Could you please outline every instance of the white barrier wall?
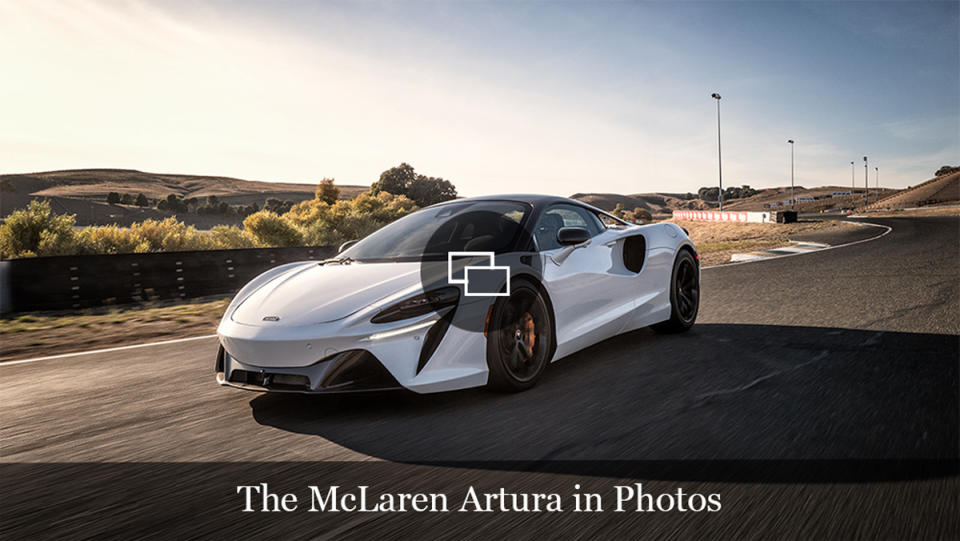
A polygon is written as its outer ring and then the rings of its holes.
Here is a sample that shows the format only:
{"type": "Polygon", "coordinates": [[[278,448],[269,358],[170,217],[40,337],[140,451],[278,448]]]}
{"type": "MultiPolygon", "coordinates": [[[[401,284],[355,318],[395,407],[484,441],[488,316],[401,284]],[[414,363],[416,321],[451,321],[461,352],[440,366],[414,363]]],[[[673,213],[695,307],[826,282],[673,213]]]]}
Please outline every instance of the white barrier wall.
{"type": "Polygon", "coordinates": [[[685,210],[674,210],[672,218],[680,220],[709,221],[753,223],[772,223],[773,220],[770,212],[732,212],[685,210]]]}

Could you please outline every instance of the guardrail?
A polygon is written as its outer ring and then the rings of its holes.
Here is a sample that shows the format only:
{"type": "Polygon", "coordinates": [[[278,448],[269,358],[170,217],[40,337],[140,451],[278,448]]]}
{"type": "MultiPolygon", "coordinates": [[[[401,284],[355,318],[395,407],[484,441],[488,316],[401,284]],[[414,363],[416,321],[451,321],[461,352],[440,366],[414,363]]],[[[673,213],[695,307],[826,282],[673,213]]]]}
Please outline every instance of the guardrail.
{"type": "Polygon", "coordinates": [[[184,299],[233,293],[255,276],[274,266],[294,261],[326,259],[337,252],[333,246],[248,249],[104,255],[64,256],[26,258],[0,262],[0,313],[68,309],[169,299],[184,299]]]}

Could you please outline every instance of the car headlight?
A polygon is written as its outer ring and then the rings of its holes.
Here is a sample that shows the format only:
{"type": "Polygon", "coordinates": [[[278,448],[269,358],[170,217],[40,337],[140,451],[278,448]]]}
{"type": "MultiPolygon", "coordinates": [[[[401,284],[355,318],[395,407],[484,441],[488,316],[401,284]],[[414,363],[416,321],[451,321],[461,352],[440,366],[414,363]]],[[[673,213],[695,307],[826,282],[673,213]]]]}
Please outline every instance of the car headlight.
{"type": "Polygon", "coordinates": [[[371,319],[371,323],[386,323],[415,317],[438,311],[443,308],[455,305],[459,299],[459,289],[455,287],[444,287],[409,298],[385,308],[371,319]]]}

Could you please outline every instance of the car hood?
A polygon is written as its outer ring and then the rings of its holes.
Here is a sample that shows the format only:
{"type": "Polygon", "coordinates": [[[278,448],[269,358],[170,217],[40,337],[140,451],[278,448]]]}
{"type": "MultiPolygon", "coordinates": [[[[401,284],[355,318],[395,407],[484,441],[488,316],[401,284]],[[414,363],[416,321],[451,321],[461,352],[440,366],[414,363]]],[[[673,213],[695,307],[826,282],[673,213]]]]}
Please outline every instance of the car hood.
{"type": "Polygon", "coordinates": [[[347,265],[331,264],[325,265],[311,264],[293,268],[265,283],[243,300],[230,316],[233,321],[245,325],[296,326],[323,323],[344,318],[385,298],[417,284],[420,279],[419,262],[402,263],[356,263],[347,265]],[[269,317],[277,320],[263,320],[269,317]]]}

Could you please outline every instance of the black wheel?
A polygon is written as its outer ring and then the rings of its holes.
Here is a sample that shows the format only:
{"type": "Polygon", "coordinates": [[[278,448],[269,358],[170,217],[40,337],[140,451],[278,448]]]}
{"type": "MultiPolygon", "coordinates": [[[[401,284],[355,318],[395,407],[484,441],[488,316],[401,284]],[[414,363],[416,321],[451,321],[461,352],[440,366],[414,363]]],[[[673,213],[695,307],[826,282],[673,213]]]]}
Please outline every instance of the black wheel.
{"type": "Polygon", "coordinates": [[[655,331],[667,333],[685,332],[692,327],[698,314],[700,293],[699,270],[697,262],[690,252],[683,250],[678,255],[674,264],[670,286],[671,316],[669,320],[652,326],[655,331]]]}
{"type": "Polygon", "coordinates": [[[552,325],[550,311],[538,288],[529,282],[519,280],[512,285],[510,296],[499,298],[493,305],[487,330],[487,359],[489,370],[488,387],[499,390],[513,392],[525,390],[535,385],[542,374],[553,350],[552,325]]]}

